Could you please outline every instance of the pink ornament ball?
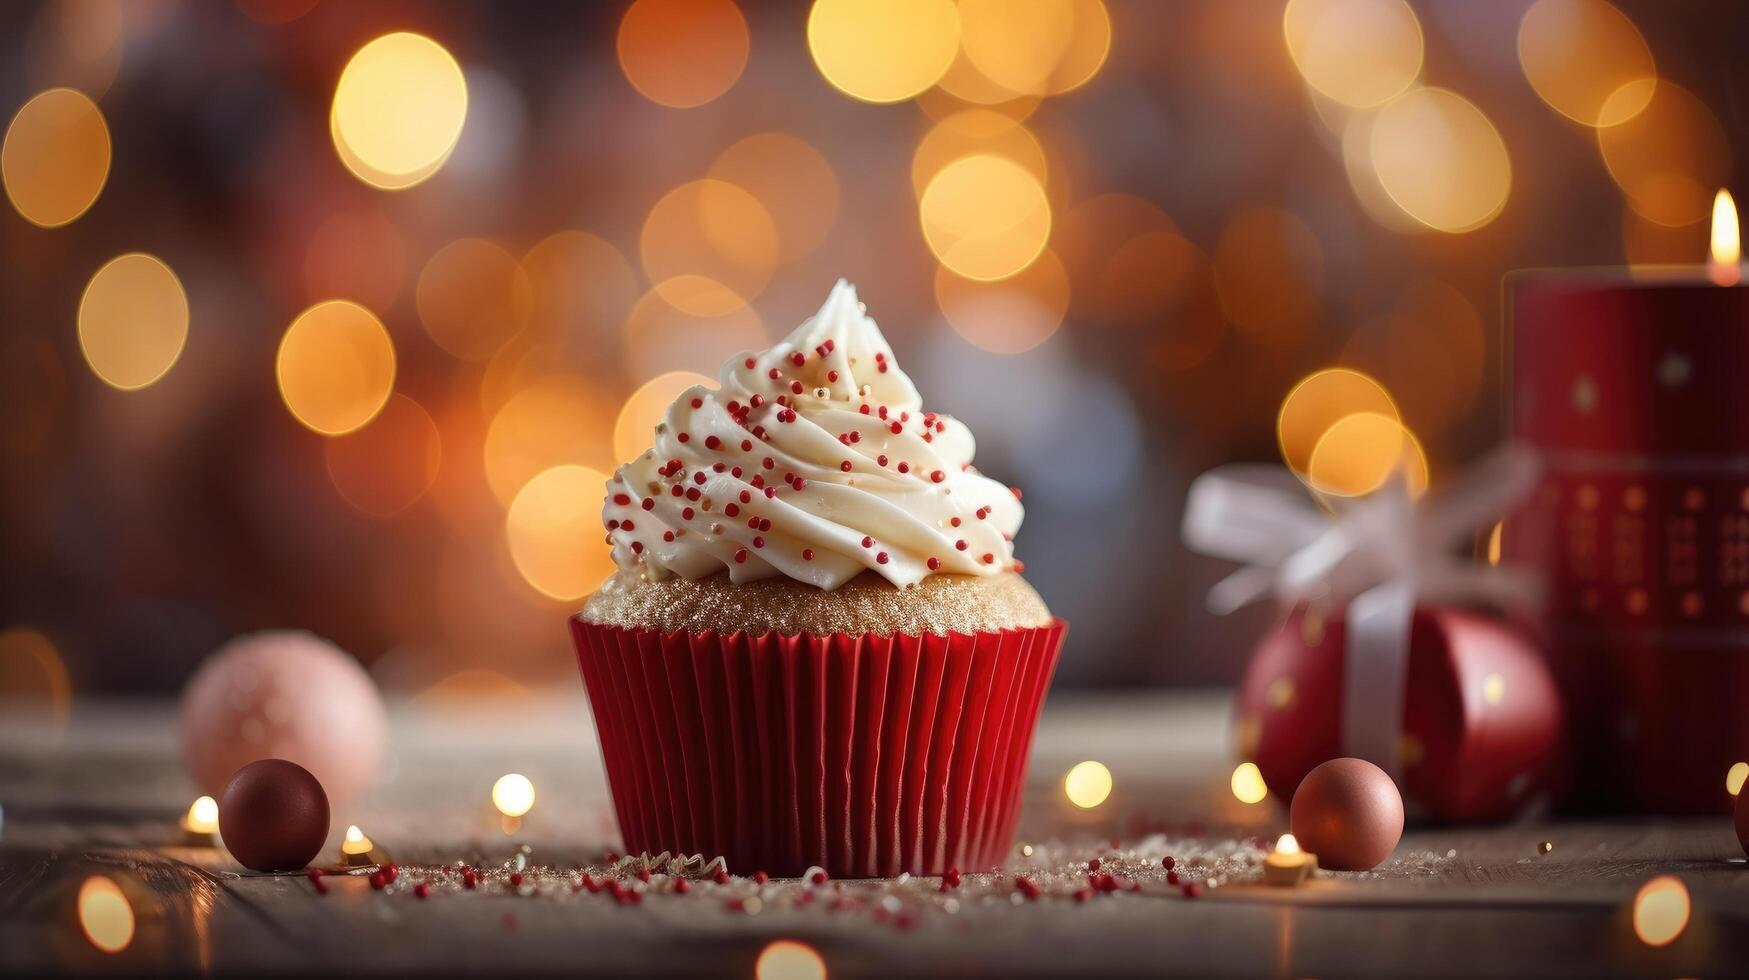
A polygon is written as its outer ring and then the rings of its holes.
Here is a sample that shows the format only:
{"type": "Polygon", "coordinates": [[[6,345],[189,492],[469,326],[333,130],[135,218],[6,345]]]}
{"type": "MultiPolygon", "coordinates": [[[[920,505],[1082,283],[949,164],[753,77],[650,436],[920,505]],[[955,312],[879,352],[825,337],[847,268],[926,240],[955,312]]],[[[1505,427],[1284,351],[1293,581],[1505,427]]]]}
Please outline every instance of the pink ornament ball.
{"type": "Polygon", "coordinates": [[[217,796],[233,773],[257,759],[286,759],[310,771],[336,804],[358,797],[375,777],[383,755],[386,726],[384,705],[372,680],[356,660],[327,641],[303,631],[264,631],[235,638],[204,661],[185,688],[180,708],[183,755],[188,770],[201,792],[217,796]]]}
{"type": "Polygon", "coordinates": [[[1404,827],[1405,811],[1400,793],[1390,776],[1373,763],[1355,758],[1337,758],[1315,767],[1297,786],[1290,808],[1290,828],[1302,849],[1317,855],[1320,866],[1333,870],[1369,870],[1389,856],[1399,842],[1404,827]]]}

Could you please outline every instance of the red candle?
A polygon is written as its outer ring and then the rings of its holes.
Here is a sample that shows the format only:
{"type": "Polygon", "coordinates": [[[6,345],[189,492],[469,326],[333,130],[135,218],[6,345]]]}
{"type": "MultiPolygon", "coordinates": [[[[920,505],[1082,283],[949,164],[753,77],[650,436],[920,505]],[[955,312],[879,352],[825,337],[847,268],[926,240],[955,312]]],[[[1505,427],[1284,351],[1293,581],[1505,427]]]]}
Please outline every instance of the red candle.
{"type": "Polygon", "coordinates": [[[1502,555],[1547,572],[1549,587],[1543,625],[1567,709],[1576,801],[1586,808],[1666,813],[1724,813],[1732,806],[1724,779],[1731,765],[1749,755],[1749,569],[1749,288],[1739,285],[1736,213],[1723,191],[1715,211],[1714,258],[1707,266],[1638,272],[1591,270],[1519,272],[1507,280],[1508,384],[1513,435],[1543,451],[1546,476],[1533,501],[1504,525],[1502,555]]]}

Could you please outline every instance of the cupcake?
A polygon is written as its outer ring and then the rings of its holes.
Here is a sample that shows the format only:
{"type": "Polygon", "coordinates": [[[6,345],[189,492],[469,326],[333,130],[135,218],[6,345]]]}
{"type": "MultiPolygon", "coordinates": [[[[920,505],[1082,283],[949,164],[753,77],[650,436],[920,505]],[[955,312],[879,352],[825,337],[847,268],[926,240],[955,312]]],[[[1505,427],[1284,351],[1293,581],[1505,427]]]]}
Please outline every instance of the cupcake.
{"type": "Polygon", "coordinates": [[[974,438],[953,418],[928,411],[849,284],[840,280],[819,312],[769,351],[739,354],[722,367],[718,387],[683,391],[654,430],[652,448],[619,469],[607,485],[603,517],[617,570],[571,621],[581,669],[594,712],[616,813],[628,852],[723,855],[734,872],[797,875],[814,866],[840,878],[983,869],[1000,865],[1012,838],[1032,734],[1066,629],[1022,577],[1010,543],[1022,520],[1021,494],[973,469],[974,438]]]}

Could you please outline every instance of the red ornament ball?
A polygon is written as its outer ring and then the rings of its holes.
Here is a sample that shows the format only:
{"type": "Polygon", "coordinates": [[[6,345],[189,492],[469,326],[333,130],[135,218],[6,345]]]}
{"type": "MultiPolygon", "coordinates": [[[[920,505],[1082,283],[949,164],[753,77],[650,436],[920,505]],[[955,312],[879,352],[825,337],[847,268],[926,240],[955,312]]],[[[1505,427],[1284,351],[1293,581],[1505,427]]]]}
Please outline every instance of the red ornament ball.
{"type": "Polygon", "coordinates": [[[1303,849],[1316,855],[1321,866],[1334,870],[1365,870],[1373,868],[1389,856],[1401,838],[1405,817],[1402,797],[1389,775],[1372,763],[1356,758],[1335,758],[1316,767],[1301,782],[1293,797],[1290,813],[1291,831],[1303,849]]]}
{"type": "Polygon", "coordinates": [[[329,801],[319,781],[306,768],[282,759],[263,759],[241,767],[227,782],[218,800],[220,838],[233,856],[246,867],[259,871],[286,871],[303,869],[318,855],[328,835],[330,816],[329,801]]]}

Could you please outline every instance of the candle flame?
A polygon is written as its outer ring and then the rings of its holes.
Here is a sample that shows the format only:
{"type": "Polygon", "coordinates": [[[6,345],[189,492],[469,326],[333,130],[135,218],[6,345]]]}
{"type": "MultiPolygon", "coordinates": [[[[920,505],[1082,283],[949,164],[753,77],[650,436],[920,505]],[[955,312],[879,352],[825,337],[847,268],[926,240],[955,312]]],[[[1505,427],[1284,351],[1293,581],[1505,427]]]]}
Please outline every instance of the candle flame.
{"type": "Polygon", "coordinates": [[[218,809],[216,801],[211,796],[201,796],[192,803],[183,821],[184,828],[195,833],[209,834],[218,832],[218,809]]]}
{"type": "Polygon", "coordinates": [[[1293,833],[1283,834],[1278,840],[1274,852],[1281,855],[1296,855],[1303,852],[1293,833]]]}
{"type": "Polygon", "coordinates": [[[373,842],[355,825],[348,825],[341,848],[343,854],[366,854],[373,848],[373,842]]]}
{"type": "Polygon", "coordinates": [[[1714,282],[1720,285],[1734,285],[1740,278],[1741,247],[1739,218],[1734,200],[1728,190],[1721,189],[1716,193],[1712,214],[1711,237],[1709,271],[1714,282]]]}

